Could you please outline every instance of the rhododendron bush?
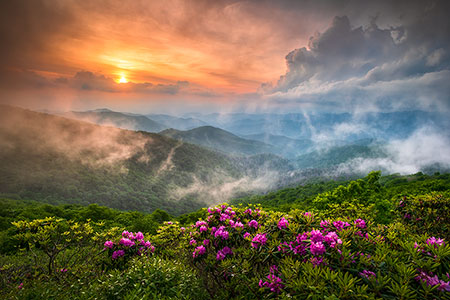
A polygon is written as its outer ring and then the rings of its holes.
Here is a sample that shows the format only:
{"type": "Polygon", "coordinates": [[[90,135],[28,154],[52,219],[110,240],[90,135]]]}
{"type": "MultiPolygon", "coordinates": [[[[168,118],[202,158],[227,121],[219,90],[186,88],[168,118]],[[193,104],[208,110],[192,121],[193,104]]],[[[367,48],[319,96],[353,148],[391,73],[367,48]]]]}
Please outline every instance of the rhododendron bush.
{"type": "Polygon", "coordinates": [[[163,222],[155,234],[128,231],[117,227],[104,229],[102,223],[76,222],[53,218],[14,222],[15,235],[24,251],[21,251],[21,265],[10,261],[15,258],[7,256],[0,270],[2,293],[5,298],[20,299],[33,298],[37,294],[41,298],[70,298],[77,294],[82,299],[267,299],[450,299],[450,250],[447,218],[448,210],[440,213],[439,209],[448,207],[448,198],[431,194],[427,196],[403,197],[392,200],[397,217],[387,225],[376,223],[374,218],[366,217],[368,211],[361,212],[359,206],[335,205],[326,211],[292,210],[287,213],[261,209],[260,205],[235,206],[224,204],[206,208],[196,213],[197,221],[181,224],[175,220],[163,222]],[[355,212],[345,216],[346,211],[355,212]]]}
{"type": "MultiPolygon", "coordinates": [[[[212,297],[223,298],[239,297],[257,299],[268,297],[292,297],[303,299],[309,297],[321,299],[326,295],[340,298],[402,298],[433,297],[437,299],[450,296],[449,276],[450,248],[447,241],[437,236],[413,235],[402,223],[393,223],[389,225],[378,225],[360,218],[354,219],[320,219],[312,212],[293,211],[288,214],[263,211],[259,206],[241,207],[220,205],[208,208],[204,219],[198,221],[187,228],[179,229],[178,233],[173,235],[178,241],[180,248],[179,259],[183,259],[194,268],[212,297]]],[[[165,235],[166,243],[174,243],[170,236],[165,235]]],[[[172,224],[172,231],[177,232],[177,224],[172,224]]]]}

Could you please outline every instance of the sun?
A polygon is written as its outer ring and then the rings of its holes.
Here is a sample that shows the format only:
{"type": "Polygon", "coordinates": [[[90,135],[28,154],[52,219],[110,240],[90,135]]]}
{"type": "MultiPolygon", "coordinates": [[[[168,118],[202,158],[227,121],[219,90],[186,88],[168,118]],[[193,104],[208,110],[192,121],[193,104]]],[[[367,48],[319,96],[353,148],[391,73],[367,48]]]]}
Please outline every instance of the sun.
{"type": "Polygon", "coordinates": [[[122,75],[120,79],[119,78],[119,83],[127,83],[128,82],[126,78],[124,78],[126,77],[122,75]]]}

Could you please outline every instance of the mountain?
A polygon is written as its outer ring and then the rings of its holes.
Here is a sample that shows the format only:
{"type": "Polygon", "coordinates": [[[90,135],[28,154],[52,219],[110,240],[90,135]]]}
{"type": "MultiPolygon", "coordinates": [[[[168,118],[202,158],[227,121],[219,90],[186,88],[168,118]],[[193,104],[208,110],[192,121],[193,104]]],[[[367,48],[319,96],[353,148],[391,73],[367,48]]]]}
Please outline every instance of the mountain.
{"type": "MultiPolygon", "coordinates": [[[[275,170],[268,170],[277,164],[268,165],[263,169],[263,163],[250,161],[245,158],[236,159],[198,146],[153,133],[138,132],[97,125],[85,122],[8,106],[0,106],[0,194],[11,198],[36,200],[54,204],[65,203],[87,204],[96,203],[119,209],[149,211],[159,208],[167,211],[172,214],[178,214],[194,210],[204,205],[229,199],[236,192],[245,192],[259,190],[267,190],[278,177],[275,170]],[[264,177],[263,172],[272,172],[270,177],[264,177]]],[[[277,167],[285,161],[279,159],[277,167]]]]}
{"type": "Polygon", "coordinates": [[[161,124],[162,124],[168,128],[173,128],[179,130],[189,130],[198,127],[206,126],[210,124],[203,121],[191,117],[185,118],[176,117],[168,115],[162,114],[151,114],[145,116],[147,117],[161,124]]]}
{"type": "Polygon", "coordinates": [[[89,122],[100,125],[107,125],[119,128],[133,130],[138,130],[150,132],[158,132],[167,128],[166,126],[159,123],[144,116],[140,115],[132,115],[119,112],[115,112],[108,109],[99,109],[90,111],[82,112],[73,112],[63,113],[62,115],[66,117],[89,122]]]}
{"type": "MultiPolygon", "coordinates": [[[[375,158],[386,157],[387,155],[381,147],[361,144],[340,146],[317,150],[297,157],[294,162],[295,166],[301,169],[308,168],[325,169],[329,169],[333,167],[349,161],[356,158],[361,158],[365,159],[370,158],[375,158]]],[[[361,143],[365,143],[362,140],[361,143]]]]}
{"type": "Polygon", "coordinates": [[[294,139],[310,139],[319,144],[323,138],[327,140],[344,140],[347,144],[359,140],[369,138],[386,140],[406,138],[419,129],[427,126],[442,129],[449,128],[450,122],[447,113],[431,112],[415,110],[416,111],[379,112],[372,112],[355,114],[345,113],[311,113],[263,114],[232,113],[228,114],[186,114],[185,116],[199,119],[213,126],[221,128],[240,136],[258,135],[262,133],[269,135],[279,135],[294,139]]]}
{"type": "Polygon", "coordinates": [[[314,144],[312,140],[308,139],[295,139],[289,138],[285,136],[268,134],[264,133],[259,134],[245,135],[241,137],[248,139],[259,141],[274,146],[277,154],[283,157],[292,158],[305,153],[310,152],[314,144]]]}
{"type": "Polygon", "coordinates": [[[265,153],[270,153],[274,152],[274,147],[259,141],[244,139],[224,130],[210,126],[204,126],[185,131],[181,131],[173,129],[168,129],[159,133],[161,134],[176,139],[214,149],[223,153],[241,155],[251,155],[265,153]]]}

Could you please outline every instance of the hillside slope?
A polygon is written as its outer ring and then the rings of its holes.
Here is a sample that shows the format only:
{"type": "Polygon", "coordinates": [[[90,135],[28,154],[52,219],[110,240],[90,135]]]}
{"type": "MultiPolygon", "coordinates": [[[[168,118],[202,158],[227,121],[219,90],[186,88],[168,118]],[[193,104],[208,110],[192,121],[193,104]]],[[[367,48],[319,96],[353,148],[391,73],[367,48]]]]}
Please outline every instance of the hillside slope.
{"type": "Polygon", "coordinates": [[[204,126],[186,131],[182,131],[171,129],[165,130],[159,133],[176,139],[211,148],[221,152],[240,155],[251,155],[265,153],[270,153],[274,152],[274,147],[259,141],[250,140],[244,139],[224,130],[210,126],[204,126]]]}
{"type": "Polygon", "coordinates": [[[207,190],[197,188],[207,186],[212,189],[226,183],[238,181],[242,178],[242,172],[234,161],[226,156],[191,144],[187,144],[161,135],[143,132],[136,132],[109,127],[105,127],[52,115],[44,114],[7,106],[1,106],[0,115],[0,193],[17,198],[24,198],[54,203],[97,203],[115,208],[148,211],[160,208],[173,214],[177,214],[195,209],[206,204],[196,199],[211,200],[207,190]],[[199,190],[204,195],[199,197],[199,190]]]}

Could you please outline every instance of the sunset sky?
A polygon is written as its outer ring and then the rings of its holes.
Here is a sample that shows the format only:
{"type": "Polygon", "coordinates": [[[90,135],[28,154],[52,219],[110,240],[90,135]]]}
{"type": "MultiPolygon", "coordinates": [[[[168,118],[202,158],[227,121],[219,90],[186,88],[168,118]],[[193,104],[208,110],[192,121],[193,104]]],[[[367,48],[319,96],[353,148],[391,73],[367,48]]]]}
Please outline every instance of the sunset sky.
{"type": "Polygon", "coordinates": [[[173,113],[222,111],[283,112],[306,110],[346,111],[351,110],[405,110],[414,109],[450,111],[450,12],[448,1],[377,1],[325,0],[311,1],[126,1],[17,0],[0,2],[0,102],[35,109],[62,110],[82,110],[102,107],[131,112],[169,112],[173,113]]]}

